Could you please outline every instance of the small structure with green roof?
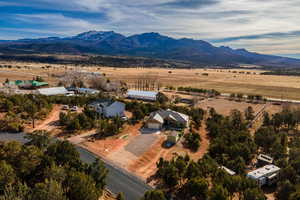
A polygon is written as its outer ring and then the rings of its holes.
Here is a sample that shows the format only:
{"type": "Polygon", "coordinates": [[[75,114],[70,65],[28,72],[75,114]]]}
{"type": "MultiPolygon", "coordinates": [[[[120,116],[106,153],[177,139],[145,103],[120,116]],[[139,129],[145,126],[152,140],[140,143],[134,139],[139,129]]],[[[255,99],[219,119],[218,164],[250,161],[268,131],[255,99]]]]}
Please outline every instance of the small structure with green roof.
{"type": "Polygon", "coordinates": [[[5,82],[5,85],[10,87],[15,86],[20,88],[29,89],[40,88],[44,86],[48,86],[49,84],[46,82],[41,82],[34,80],[17,80],[15,81],[9,81],[5,82]]]}

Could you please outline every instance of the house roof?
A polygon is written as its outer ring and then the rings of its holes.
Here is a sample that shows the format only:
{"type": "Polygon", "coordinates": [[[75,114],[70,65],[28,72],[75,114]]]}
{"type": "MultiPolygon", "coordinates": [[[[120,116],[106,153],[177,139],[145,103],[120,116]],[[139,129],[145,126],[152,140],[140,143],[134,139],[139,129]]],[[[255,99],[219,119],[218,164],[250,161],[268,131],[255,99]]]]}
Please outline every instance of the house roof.
{"type": "Polygon", "coordinates": [[[170,118],[176,121],[183,122],[187,122],[189,119],[190,118],[186,115],[169,109],[165,110],[161,110],[157,112],[165,119],[166,118],[170,118]]]}
{"type": "Polygon", "coordinates": [[[78,88],[77,91],[83,93],[99,93],[99,90],[87,88],[78,88]]]}
{"type": "Polygon", "coordinates": [[[40,94],[48,96],[53,95],[61,95],[71,93],[64,87],[54,87],[52,88],[44,88],[36,90],[40,93],[38,94],[40,94]]]}
{"type": "Polygon", "coordinates": [[[267,165],[263,167],[255,170],[251,172],[250,172],[246,175],[251,178],[258,179],[262,177],[265,177],[273,174],[278,172],[280,169],[280,168],[274,165],[267,165]]]}
{"type": "Polygon", "coordinates": [[[167,110],[161,110],[151,113],[149,119],[153,119],[161,123],[163,123],[166,118],[169,118],[175,121],[181,122],[184,123],[188,122],[189,118],[187,115],[180,113],[169,109],[167,110]]]}
{"type": "Polygon", "coordinates": [[[151,117],[151,119],[156,121],[162,124],[164,123],[164,118],[163,120],[162,116],[157,113],[153,113],[155,114],[151,117]]]}
{"type": "Polygon", "coordinates": [[[111,100],[104,99],[101,99],[97,100],[89,104],[91,106],[97,106],[106,107],[112,104],[114,102],[111,100]]]}
{"type": "Polygon", "coordinates": [[[98,100],[96,101],[95,101],[89,104],[89,106],[96,106],[107,107],[116,105],[121,104],[126,105],[122,103],[122,102],[110,100],[98,100]]]}
{"type": "Polygon", "coordinates": [[[125,104],[121,102],[117,101],[114,102],[110,105],[108,106],[112,106],[123,105],[125,106],[125,104]]]}
{"type": "Polygon", "coordinates": [[[132,90],[128,90],[127,95],[130,96],[140,96],[152,98],[156,98],[156,97],[158,94],[158,92],[150,91],[146,91],[132,90]]]}

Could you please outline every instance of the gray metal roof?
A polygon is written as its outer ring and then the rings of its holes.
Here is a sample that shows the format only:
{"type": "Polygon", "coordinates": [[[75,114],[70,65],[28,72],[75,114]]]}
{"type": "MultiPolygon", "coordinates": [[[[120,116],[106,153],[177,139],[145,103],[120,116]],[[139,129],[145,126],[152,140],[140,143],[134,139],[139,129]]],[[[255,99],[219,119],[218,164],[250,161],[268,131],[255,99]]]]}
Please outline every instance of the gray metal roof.
{"type": "Polygon", "coordinates": [[[71,93],[64,87],[53,87],[51,88],[45,88],[39,89],[37,90],[39,94],[48,96],[55,95],[63,95],[71,93]]]}
{"type": "Polygon", "coordinates": [[[132,90],[128,90],[127,95],[130,96],[141,96],[145,97],[156,98],[156,97],[158,93],[159,92],[150,91],[146,91],[132,90]]]}
{"type": "Polygon", "coordinates": [[[189,121],[189,116],[186,115],[169,109],[165,110],[161,110],[154,112],[151,113],[149,119],[155,119],[156,121],[163,123],[163,121],[161,122],[161,118],[163,120],[165,119],[167,118],[171,118],[175,121],[176,121],[180,122],[185,123],[189,121]]]}

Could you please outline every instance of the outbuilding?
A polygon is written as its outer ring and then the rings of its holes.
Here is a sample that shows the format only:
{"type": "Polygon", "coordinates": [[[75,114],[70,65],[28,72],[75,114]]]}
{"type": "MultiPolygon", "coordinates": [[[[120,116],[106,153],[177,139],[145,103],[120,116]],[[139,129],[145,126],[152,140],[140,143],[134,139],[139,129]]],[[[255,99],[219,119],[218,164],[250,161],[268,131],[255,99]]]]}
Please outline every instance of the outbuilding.
{"type": "Polygon", "coordinates": [[[128,90],[127,93],[127,98],[132,99],[148,101],[155,101],[157,100],[158,92],[152,91],[148,91],[132,90],[128,90]]]}
{"type": "Polygon", "coordinates": [[[176,131],[173,131],[169,133],[167,137],[167,142],[172,144],[176,144],[180,139],[180,132],[176,131]]]}
{"type": "Polygon", "coordinates": [[[257,166],[261,167],[262,166],[268,165],[273,163],[273,158],[267,155],[263,154],[259,154],[259,156],[257,158],[257,166]]]}
{"type": "Polygon", "coordinates": [[[73,92],[68,91],[65,87],[53,87],[51,88],[46,88],[38,89],[37,92],[39,94],[48,96],[59,95],[67,95],[73,92]]]}

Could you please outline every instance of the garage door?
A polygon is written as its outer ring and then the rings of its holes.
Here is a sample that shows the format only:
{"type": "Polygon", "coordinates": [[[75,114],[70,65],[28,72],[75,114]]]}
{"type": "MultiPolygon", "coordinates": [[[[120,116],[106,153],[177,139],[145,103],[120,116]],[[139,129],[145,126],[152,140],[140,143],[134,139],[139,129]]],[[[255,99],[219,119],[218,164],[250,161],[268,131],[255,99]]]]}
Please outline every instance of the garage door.
{"type": "Polygon", "coordinates": [[[160,124],[156,123],[148,123],[148,128],[151,129],[160,129],[160,124]]]}

